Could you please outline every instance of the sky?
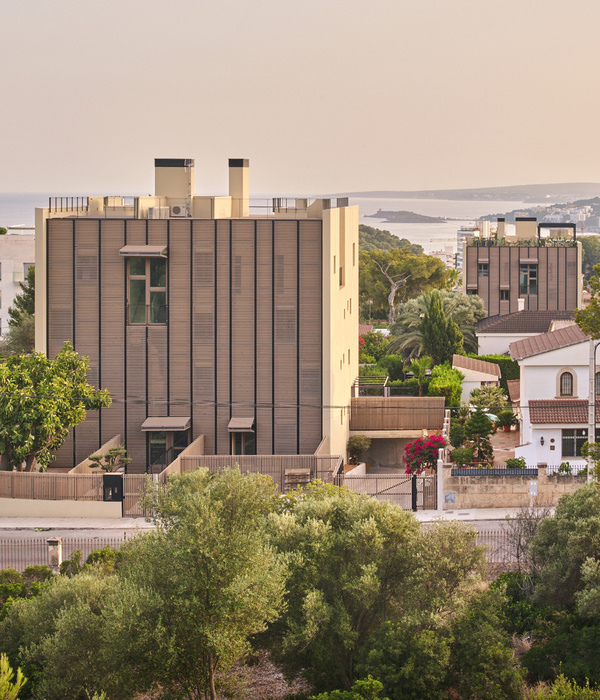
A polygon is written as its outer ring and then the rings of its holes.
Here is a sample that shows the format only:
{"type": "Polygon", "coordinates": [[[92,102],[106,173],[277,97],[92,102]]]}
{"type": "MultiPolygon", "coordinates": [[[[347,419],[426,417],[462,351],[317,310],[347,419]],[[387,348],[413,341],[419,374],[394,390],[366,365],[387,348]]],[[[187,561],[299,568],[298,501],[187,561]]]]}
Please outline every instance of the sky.
{"type": "Polygon", "coordinates": [[[251,194],[316,194],[371,190],[413,190],[562,182],[600,182],[600,130],[598,126],[600,70],[600,2],[587,0],[253,0],[1,0],[2,66],[0,73],[0,192],[150,194],[154,189],[153,158],[195,158],[196,194],[227,194],[227,158],[249,158],[251,194]]]}

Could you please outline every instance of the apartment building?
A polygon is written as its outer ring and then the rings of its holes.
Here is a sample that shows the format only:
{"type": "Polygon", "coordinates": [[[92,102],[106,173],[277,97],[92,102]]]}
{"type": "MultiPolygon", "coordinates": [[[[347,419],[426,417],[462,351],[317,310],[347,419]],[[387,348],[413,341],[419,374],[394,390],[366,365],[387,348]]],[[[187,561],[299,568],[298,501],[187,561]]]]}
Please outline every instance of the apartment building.
{"type": "Polygon", "coordinates": [[[358,208],[348,206],[347,200],[270,198],[260,201],[249,198],[249,162],[244,159],[229,159],[229,193],[225,196],[195,196],[193,159],[155,159],[155,196],[131,198],[103,197],[51,200],[48,208],[36,209],[36,348],[54,358],[66,340],[72,341],[77,351],[90,358],[90,383],[110,390],[113,406],[87,415],[85,422],[76,428],[57,456],[57,466],[74,466],[117,433],[122,435],[135,471],[145,471],[169,449],[172,456],[200,434],[205,436],[205,454],[311,454],[326,437],[330,454],[344,454],[348,436],[351,387],[358,372],[358,208]]]}
{"type": "Polygon", "coordinates": [[[581,307],[582,291],[582,246],[576,239],[575,224],[538,223],[534,217],[516,217],[515,235],[506,235],[504,220],[499,218],[495,237],[470,237],[464,249],[463,291],[467,294],[477,294],[482,298],[489,316],[502,315],[524,310],[571,310],[581,307]]]}

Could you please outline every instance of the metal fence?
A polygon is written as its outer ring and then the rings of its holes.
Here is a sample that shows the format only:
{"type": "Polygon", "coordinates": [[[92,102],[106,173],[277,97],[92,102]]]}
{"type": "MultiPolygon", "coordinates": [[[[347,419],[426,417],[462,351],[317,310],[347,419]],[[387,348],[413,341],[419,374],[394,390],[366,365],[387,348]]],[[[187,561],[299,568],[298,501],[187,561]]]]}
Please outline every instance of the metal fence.
{"type": "MultiPolygon", "coordinates": [[[[29,565],[49,565],[49,549],[46,537],[40,536],[23,538],[7,537],[0,536],[0,569],[12,568],[22,572],[29,565]]],[[[114,534],[110,536],[98,536],[90,538],[76,537],[62,537],[62,560],[70,559],[75,550],[80,550],[82,554],[82,564],[91,552],[108,546],[113,549],[118,550],[127,538],[127,532],[121,534],[114,534]]]]}
{"type": "MultiPolygon", "coordinates": [[[[29,565],[49,565],[47,537],[41,536],[36,536],[24,538],[6,537],[0,536],[0,569],[12,568],[22,572],[29,565]]],[[[496,530],[481,530],[478,535],[477,544],[486,547],[485,557],[490,564],[500,564],[510,567],[516,566],[517,556],[506,528],[500,528],[496,530]]],[[[123,532],[89,538],[79,537],[62,537],[62,560],[70,559],[75,550],[79,550],[83,553],[81,559],[83,563],[91,552],[107,546],[117,551],[128,538],[128,532],[123,532]]],[[[408,503],[410,509],[410,493],[408,493],[408,503]]],[[[393,493],[389,495],[395,497],[393,493]]]]}

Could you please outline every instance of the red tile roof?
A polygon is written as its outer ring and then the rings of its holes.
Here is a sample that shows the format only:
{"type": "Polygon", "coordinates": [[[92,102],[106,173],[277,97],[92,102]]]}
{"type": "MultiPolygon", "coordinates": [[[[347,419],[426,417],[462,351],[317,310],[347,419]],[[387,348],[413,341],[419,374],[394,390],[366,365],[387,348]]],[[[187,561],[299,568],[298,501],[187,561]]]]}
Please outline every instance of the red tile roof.
{"type": "Polygon", "coordinates": [[[520,382],[519,378],[514,380],[507,380],[508,391],[511,402],[518,403],[520,400],[520,382]]]}
{"type": "Polygon", "coordinates": [[[454,353],[452,363],[453,368],[464,369],[471,370],[495,376],[500,378],[501,374],[500,368],[498,364],[474,358],[456,354],[454,353]]]}
{"type": "MultiPolygon", "coordinates": [[[[551,400],[530,400],[529,405],[530,419],[532,424],[588,424],[588,404],[587,400],[575,399],[553,399],[551,400]]],[[[600,422],[600,403],[596,403],[596,422],[600,422]]]]}
{"type": "Polygon", "coordinates": [[[547,352],[552,350],[570,346],[589,340],[589,337],[576,325],[572,325],[561,329],[527,338],[511,343],[509,347],[511,356],[513,360],[519,360],[547,352]]]}

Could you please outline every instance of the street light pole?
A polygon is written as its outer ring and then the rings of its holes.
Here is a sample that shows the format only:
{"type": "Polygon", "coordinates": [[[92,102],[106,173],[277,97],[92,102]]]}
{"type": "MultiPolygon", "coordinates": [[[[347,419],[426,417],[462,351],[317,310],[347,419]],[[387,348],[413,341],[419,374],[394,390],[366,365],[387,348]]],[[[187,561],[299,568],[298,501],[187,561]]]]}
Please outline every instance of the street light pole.
{"type": "MultiPolygon", "coordinates": [[[[590,338],[589,379],[589,391],[588,414],[588,443],[596,442],[596,352],[600,342],[596,342],[590,338]]],[[[587,483],[591,483],[592,479],[592,475],[593,463],[592,459],[588,455],[587,483]]]]}

